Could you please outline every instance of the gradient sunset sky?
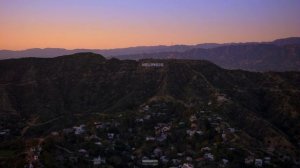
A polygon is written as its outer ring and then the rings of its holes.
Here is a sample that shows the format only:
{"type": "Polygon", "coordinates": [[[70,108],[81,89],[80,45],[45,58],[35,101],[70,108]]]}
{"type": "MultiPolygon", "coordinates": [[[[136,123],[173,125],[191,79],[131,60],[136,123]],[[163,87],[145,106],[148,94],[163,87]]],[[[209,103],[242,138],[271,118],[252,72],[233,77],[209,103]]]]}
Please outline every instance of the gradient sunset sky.
{"type": "Polygon", "coordinates": [[[279,38],[295,36],[300,36],[300,0],[0,0],[0,49],[5,49],[18,50],[32,48],[65,48],[69,49],[82,48],[96,49],[111,48],[117,48],[144,45],[154,45],[193,44],[211,42],[223,43],[228,42],[269,41],[279,38]]]}

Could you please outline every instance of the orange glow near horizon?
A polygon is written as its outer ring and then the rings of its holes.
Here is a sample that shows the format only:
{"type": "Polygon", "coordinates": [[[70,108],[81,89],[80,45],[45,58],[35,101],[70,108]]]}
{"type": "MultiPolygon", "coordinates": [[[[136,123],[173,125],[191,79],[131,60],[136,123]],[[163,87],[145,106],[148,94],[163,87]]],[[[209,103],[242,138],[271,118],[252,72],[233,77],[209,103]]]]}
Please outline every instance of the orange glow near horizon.
{"type": "Polygon", "coordinates": [[[236,10],[228,9],[227,4],[204,2],[200,2],[193,0],[186,2],[175,0],[173,5],[165,2],[153,4],[149,0],[131,1],[125,0],[121,2],[116,0],[111,0],[114,2],[101,2],[93,0],[87,2],[77,0],[73,1],[67,0],[51,2],[42,0],[39,2],[31,0],[24,2],[20,0],[12,1],[5,0],[0,2],[0,49],[20,50],[31,48],[58,48],[75,49],[79,48],[94,49],[118,48],[138,46],[186,44],[239,42],[260,41],[271,41],[278,38],[282,38],[294,36],[300,36],[300,21],[294,16],[299,16],[299,12],[294,9],[299,9],[299,1],[291,1],[290,4],[278,4],[278,7],[285,5],[286,6],[281,13],[276,14],[277,6],[271,7],[266,12],[264,6],[271,5],[266,0],[266,4],[253,3],[249,5],[249,2],[244,4],[235,0],[230,0],[233,5],[241,5],[236,10]],[[255,8],[257,4],[261,5],[263,9],[255,8]],[[255,14],[251,8],[255,9],[255,14]],[[215,12],[220,10],[220,14],[215,12]]]}

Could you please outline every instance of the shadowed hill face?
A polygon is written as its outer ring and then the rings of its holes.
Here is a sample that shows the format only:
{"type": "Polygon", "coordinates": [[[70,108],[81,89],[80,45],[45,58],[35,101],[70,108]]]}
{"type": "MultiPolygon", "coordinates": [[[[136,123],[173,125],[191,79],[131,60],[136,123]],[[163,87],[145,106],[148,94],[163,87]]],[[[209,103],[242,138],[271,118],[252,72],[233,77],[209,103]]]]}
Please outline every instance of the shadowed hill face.
{"type": "MultiPolygon", "coordinates": [[[[176,60],[143,60],[139,61],[111,59],[105,59],[100,55],[89,53],[78,54],[47,59],[33,58],[0,61],[0,106],[1,124],[9,126],[5,118],[13,119],[21,123],[30,119],[34,116],[38,116],[41,121],[46,121],[52,118],[77,114],[100,113],[135,110],[142,104],[155,97],[170,97],[174,100],[182,103],[187,107],[197,104],[206,104],[210,102],[223,115],[249,134],[264,143],[268,137],[278,137],[280,143],[289,151],[293,151],[300,137],[299,113],[300,85],[300,74],[295,72],[277,73],[258,73],[226,70],[206,61],[176,60]],[[143,62],[163,63],[163,67],[142,67],[143,62]]],[[[22,129],[22,125],[17,129],[22,129]]],[[[47,129],[51,130],[51,126],[47,129]]]]}

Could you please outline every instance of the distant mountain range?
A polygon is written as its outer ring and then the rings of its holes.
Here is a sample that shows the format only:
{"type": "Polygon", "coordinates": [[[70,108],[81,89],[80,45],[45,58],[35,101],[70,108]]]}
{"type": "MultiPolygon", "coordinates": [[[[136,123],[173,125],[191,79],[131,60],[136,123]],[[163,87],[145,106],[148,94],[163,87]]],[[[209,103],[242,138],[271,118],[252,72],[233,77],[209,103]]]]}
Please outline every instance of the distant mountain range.
{"type": "Polygon", "coordinates": [[[203,49],[199,48],[190,50],[183,52],[171,52],[159,53],[143,54],[129,55],[117,56],[117,58],[122,59],[135,59],[135,60],[151,58],[158,59],[180,59],[203,60],[207,60],[212,62],[224,68],[229,69],[241,69],[251,71],[300,71],[300,45],[295,45],[279,46],[271,44],[247,44],[245,45],[231,45],[209,49],[203,49]]]}
{"type": "Polygon", "coordinates": [[[126,48],[112,49],[78,49],[70,50],[58,48],[49,48],[41,49],[37,48],[19,51],[4,50],[0,50],[0,59],[4,59],[28,57],[38,57],[45,58],[72,54],[82,52],[91,52],[104,55],[106,57],[116,57],[120,59],[136,59],[134,60],[149,58],[164,59],[168,58],[183,59],[193,59],[198,60],[202,59],[211,61],[219,66],[230,69],[241,69],[255,71],[300,71],[300,37],[290,37],[292,38],[279,39],[272,42],[260,42],[238,43],[226,43],[222,44],[212,43],[207,43],[195,45],[182,45],[162,46],[164,45],[156,46],[142,46],[126,48]]]}
{"type": "Polygon", "coordinates": [[[113,57],[123,55],[147,54],[153,53],[172,52],[182,52],[187,51],[191,49],[200,48],[206,49],[215,48],[220,46],[231,45],[229,44],[204,43],[206,44],[190,45],[178,45],[166,46],[162,45],[156,46],[140,46],[127,48],[109,49],[79,49],[69,50],[61,48],[46,48],[42,49],[38,48],[34,48],[25,50],[18,51],[6,50],[0,50],[0,59],[20,58],[27,57],[32,57],[49,58],[58,56],[65,55],[73,54],[83,52],[91,52],[104,55],[104,56],[109,57],[113,57]]]}

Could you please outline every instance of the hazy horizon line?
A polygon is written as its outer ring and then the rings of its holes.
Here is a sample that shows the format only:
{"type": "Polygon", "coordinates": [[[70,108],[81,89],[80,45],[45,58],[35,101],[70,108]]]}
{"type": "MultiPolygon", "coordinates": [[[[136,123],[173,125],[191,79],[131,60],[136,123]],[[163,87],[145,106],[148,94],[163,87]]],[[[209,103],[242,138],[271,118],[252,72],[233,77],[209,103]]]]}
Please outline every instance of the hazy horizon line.
{"type": "Polygon", "coordinates": [[[221,45],[226,44],[238,44],[257,43],[270,43],[276,41],[276,40],[294,38],[300,38],[300,34],[299,36],[293,36],[278,38],[272,40],[266,41],[268,40],[260,41],[246,41],[224,42],[221,43],[217,42],[206,42],[189,44],[187,43],[168,44],[144,45],[138,45],[122,47],[108,48],[73,48],[55,47],[36,47],[20,49],[16,50],[10,49],[6,49],[0,48],[0,51],[23,51],[35,49],[42,49],[40,50],[49,49],[56,49],[73,50],[106,50],[125,49],[131,48],[148,47],[157,47],[161,46],[162,47],[181,46],[193,46],[209,44],[217,44],[221,45]]]}

